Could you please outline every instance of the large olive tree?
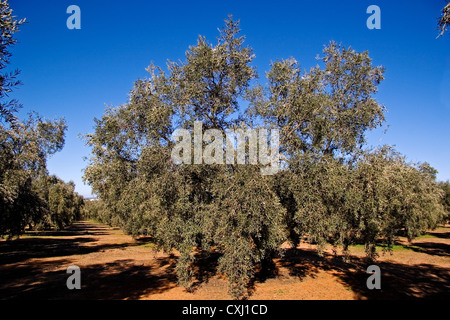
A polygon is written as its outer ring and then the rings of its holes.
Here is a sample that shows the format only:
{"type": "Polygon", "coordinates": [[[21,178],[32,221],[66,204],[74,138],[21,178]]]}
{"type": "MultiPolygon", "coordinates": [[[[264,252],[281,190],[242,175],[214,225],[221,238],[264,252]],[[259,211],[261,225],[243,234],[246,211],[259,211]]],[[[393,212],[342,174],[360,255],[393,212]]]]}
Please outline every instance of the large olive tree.
{"type": "MultiPolygon", "coordinates": [[[[360,53],[332,42],[324,50],[320,65],[304,72],[295,59],[274,62],[267,76],[267,84],[258,85],[256,69],[251,65],[254,55],[239,34],[239,22],[229,18],[214,44],[202,37],[189,49],[183,62],[168,62],[167,72],[153,65],[148,68],[149,78],[136,81],[128,102],[118,107],[108,107],[101,119],[95,119],[95,131],[85,137],[93,153],[83,176],[103,202],[94,209],[102,220],[118,226],[134,236],[151,235],[159,246],[168,251],[176,249],[180,255],[176,267],[179,283],[189,289],[195,284],[195,263],[198,256],[217,252],[220,256],[217,268],[227,275],[231,295],[235,298],[246,298],[248,285],[258,267],[264,269],[287,239],[296,245],[304,235],[322,247],[327,243],[342,244],[346,253],[349,244],[360,241],[366,244],[368,255],[374,258],[376,241],[386,238],[389,244],[397,232],[404,227],[412,238],[421,230],[434,225],[439,207],[439,194],[434,194],[434,180],[428,175],[387,151],[366,151],[366,134],[368,130],[379,127],[384,122],[384,107],[375,100],[376,88],[383,79],[383,67],[373,66],[367,52],[360,53]],[[249,137],[249,146],[243,149],[247,165],[227,160],[228,140],[221,140],[220,133],[261,127],[278,130],[279,141],[273,139],[281,157],[279,171],[269,175],[261,175],[263,163],[253,163],[249,137]],[[188,148],[178,149],[180,136],[188,141],[188,148]],[[174,150],[180,151],[178,160],[173,157],[174,150]],[[395,200],[392,193],[397,188],[404,191],[395,193],[395,200]]],[[[239,146],[231,142],[233,156],[239,157],[239,146]]]]}

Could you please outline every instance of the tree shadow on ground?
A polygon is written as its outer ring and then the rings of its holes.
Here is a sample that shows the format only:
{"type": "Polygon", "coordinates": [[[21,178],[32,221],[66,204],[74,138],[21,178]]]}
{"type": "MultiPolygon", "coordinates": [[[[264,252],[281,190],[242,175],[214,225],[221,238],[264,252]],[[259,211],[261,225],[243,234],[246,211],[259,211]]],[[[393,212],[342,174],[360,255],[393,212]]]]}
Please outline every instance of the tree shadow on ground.
{"type": "Polygon", "coordinates": [[[201,285],[209,282],[209,280],[217,274],[218,265],[219,258],[223,255],[217,252],[200,252],[196,258],[196,260],[193,265],[193,269],[195,281],[190,291],[194,291],[198,289],[201,285]]]}
{"type": "Polygon", "coordinates": [[[406,248],[414,251],[438,256],[449,257],[450,255],[450,245],[444,243],[424,242],[413,242],[415,243],[411,246],[407,247],[406,248]]]}
{"type": "Polygon", "coordinates": [[[367,279],[370,275],[366,273],[367,267],[371,264],[358,262],[356,272],[349,272],[341,269],[337,275],[340,281],[345,284],[350,286],[359,299],[384,300],[434,299],[448,300],[450,297],[450,274],[449,269],[427,264],[408,265],[390,262],[379,262],[372,263],[380,267],[381,273],[381,290],[368,290],[366,283],[367,279]]]}
{"type": "Polygon", "coordinates": [[[2,265],[24,262],[29,259],[55,257],[79,254],[84,254],[101,250],[104,246],[84,246],[82,245],[96,240],[93,238],[83,238],[64,239],[43,238],[21,239],[5,242],[0,242],[0,269],[2,265]]]}
{"type": "MultiPolygon", "coordinates": [[[[50,238],[40,237],[0,242],[0,299],[106,299],[110,300],[125,299],[138,299],[146,295],[162,293],[177,286],[177,279],[175,269],[177,257],[172,254],[155,257],[149,266],[132,259],[121,259],[105,264],[93,264],[82,267],[81,275],[82,290],[69,290],[66,285],[69,274],[60,266],[68,266],[72,263],[67,256],[90,253],[115,248],[125,248],[136,244],[130,243],[97,245],[93,242],[99,240],[93,235],[97,232],[106,232],[100,227],[85,225],[78,225],[70,231],[71,237],[50,238]],[[36,261],[26,261],[35,257],[36,261]],[[39,258],[51,258],[44,261],[39,258]]],[[[335,276],[340,283],[354,292],[357,299],[446,299],[450,299],[450,269],[429,264],[410,265],[389,261],[371,261],[363,257],[350,256],[348,262],[344,262],[340,255],[326,254],[321,256],[313,249],[297,249],[285,249],[283,255],[271,261],[276,262],[258,266],[250,287],[250,295],[256,282],[261,283],[270,278],[280,277],[280,269],[287,270],[290,276],[300,279],[298,285],[307,278],[315,278],[320,272],[325,271],[335,276]],[[369,276],[366,272],[368,265],[377,264],[381,270],[381,290],[368,290],[366,283],[369,276]]],[[[203,284],[209,282],[211,278],[217,275],[220,253],[200,253],[193,267],[196,280],[193,289],[197,290],[203,284]]],[[[411,250],[416,249],[431,255],[448,256],[448,245],[440,243],[421,242],[412,244],[411,250]]]]}
{"type": "MultiPolygon", "coordinates": [[[[348,261],[344,261],[340,255],[327,253],[320,255],[313,249],[286,249],[282,256],[274,259],[275,263],[265,263],[256,267],[255,274],[249,284],[249,291],[250,297],[255,291],[256,283],[263,283],[268,279],[280,278],[280,267],[288,270],[289,276],[300,279],[299,287],[305,278],[316,278],[320,272],[325,271],[334,275],[340,283],[354,292],[356,299],[385,300],[428,299],[450,299],[450,269],[428,264],[417,264],[413,265],[383,261],[374,261],[364,257],[350,256],[348,261]],[[367,267],[374,264],[381,268],[381,290],[369,290],[366,283],[370,274],[366,273],[367,267]]],[[[217,276],[218,270],[218,260],[222,254],[215,253],[199,253],[193,266],[194,268],[195,281],[192,291],[198,290],[203,284],[207,284],[211,278],[217,276]]],[[[422,245],[421,252],[426,248],[428,254],[443,256],[448,248],[439,243],[415,243],[411,250],[422,245]]],[[[176,281],[176,275],[175,270],[176,258],[172,257],[170,264],[174,281],[176,281]]],[[[167,259],[165,263],[170,263],[167,259]]]]}
{"type": "Polygon", "coordinates": [[[339,282],[353,291],[356,299],[391,300],[422,299],[450,299],[450,269],[428,264],[421,264],[411,265],[393,262],[379,261],[375,261],[365,258],[351,256],[348,262],[344,262],[340,256],[329,254],[320,257],[314,250],[289,249],[285,256],[280,259],[280,264],[288,269],[291,276],[295,276],[302,280],[308,277],[315,278],[320,271],[326,271],[330,272],[337,277],[339,282]],[[366,282],[370,274],[366,273],[367,268],[371,265],[376,265],[380,267],[381,273],[381,289],[368,289],[366,282]]]}
{"type": "Polygon", "coordinates": [[[68,228],[63,230],[30,230],[26,231],[26,235],[33,236],[45,236],[43,237],[50,236],[71,236],[90,235],[94,236],[101,235],[106,235],[110,234],[109,228],[105,226],[96,224],[92,224],[87,222],[81,221],[82,222],[77,222],[72,225],[68,228]]]}
{"type": "Polygon", "coordinates": [[[435,237],[440,238],[449,239],[450,237],[450,231],[442,232],[441,232],[432,231],[427,233],[435,237]]]}
{"type": "Polygon", "coordinates": [[[64,271],[54,272],[49,272],[44,270],[51,270],[55,268],[59,268],[62,265],[70,266],[70,262],[66,259],[55,260],[36,263],[18,264],[13,267],[15,268],[4,268],[0,269],[0,299],[45,299],[52,294],[54,288],[58,286],[62,288],[64,286],[68,290],[64,281],[67,281],[61,277],[69,277],[64,271]],[[53,275],[60,274],[59,281],[53,275]]]}
{"type": "MultiPolygon", "coordinates": [[[[174,271],[169,268],[163,273],[152,273],[153,266],[135,265],[134,260],[125,259],[119,260],[112,263],[91,265],[83,269],[82,290],[64,290],[64,299],[115,300],[127,299],[134,300],[138,299],[144,295],[161,293],[176,286],[176,276],[174,271]]],[[[169,257],[163,259],[159,259],[160,264],[167,264],[171,265],[169,257]]]]}
{"type": "MultiPolygon", "coordinates": [[[[116,243],[96,244],[98,235],[109,234],[107,228],[103,226],[84,223],[77,223],[66,231],[47,231],[39,232],[39,237],[32,233],[32,237],[24,237],[16,240],[0,241],[0,299],[66,299],[86,298],[101,299],[105,298],[116,299],[135,297],[132,292],[143,292],[149,288],[158,288],[163,280],[153,276],[148,276],[149,269],[130,264],[129,261],[120,261],[116,263],[103,265],[90,265],[82,268],[82,279],[86,290],[69,290],[66,285],[66,280],[70,275],[61,266],[67,267],[72,264],[68,257],[74,255],[81,255],[119,248],[125,248],[135,244],[131,243],[116,243]],[[100,288],[99,294],[95,293],[100,288]]],[[[165,277],[169,280],[174,280],[170,274],[165,277]]]]}
{"type": "Polygon", "coordinates": [[[59,257],[72,255],[87,254],[93,252],[97,252],[108,249],[121,248],[131,245],[126,243],[118,244],[86,245],[97,241],[96,236],[105,232],[106,227],[91,225],[82,225],[76,224],[66,231],[48,231],[40,232],[40,236],[30,238],[26,237],[14,240],[0,241],[0,270],[3,265],[22,262],[29,259],[38,258],[59,257]],[[59,234],[59,238],[54,238],[55,234],[59,234]]]}
{"type": "MultiPolygon", "coordinates": [[[[162,274],[152,274],[152,266],[135,265],[134,260],[123,259],[104,264],[97,264],[85,266],[81,269],[81,289],[68,289],[66,283],[71,274],[67,274],[65,270],[43,271],[44,265],[39,263],[39,268],[26,266],[21,271],[26,277],[0,288],[0,299],[52,300],[104,300],[139,299],[142,295],[160,293],[176,286],[176,277],[173,272],[169,272],[162,274]]],[[[60,260],[50,263],[46,262],[47,268],[50,264],[59,265],[69,265],[70,262],[66,260],[60,260]]]]}

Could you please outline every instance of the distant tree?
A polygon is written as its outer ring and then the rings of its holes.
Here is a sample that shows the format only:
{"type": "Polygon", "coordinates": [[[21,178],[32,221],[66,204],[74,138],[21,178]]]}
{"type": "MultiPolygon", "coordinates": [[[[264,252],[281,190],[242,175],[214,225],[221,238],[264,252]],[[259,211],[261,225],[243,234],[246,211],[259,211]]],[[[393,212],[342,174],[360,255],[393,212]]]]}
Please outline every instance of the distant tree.
{"type": "Polygon", "coordinates": [[[92,220],[98,222],[110,225],[115,225],[111,221],[111,217],[110,212],[106,209],[104,204],[102,200],[98,199],[91,200],[85,200],[83,205],[82,216],[85,219],[92,220]]]}
{"type": "Polygon", "coordinates": [[[81,219],[84,203],[83,197],[79,195],[75,192],[75,184],[71,181],[67,183],[53,175],[43,175],[34,181],[33,188],[39,195],[43,201],[42,210],[43,208],[43,213],[36,221],[32,221],[37,229],[52,229],[61,230],[71,225],[73,222],[81,219]]]}
{"type": "Polygon", "coordinates": [[[404,234],[411,240],[428,230],[436,228],[442,220],[444,213],[441,203],[442,193],[435,180],[435,169],[427,164],[412,164],[405,161],[404,157],[390,147],[386,146],[366,154],[360,160],[356,169],[357,193],[360,197],[357,202],[360,223],[356,226],[361,232],[360,238],[364,240],[369,256],[375,257],[375,246],[378,240],[384,241],[388,248],[393,244],[393,240],[400,234],[404,234]]]}
{"type": "Polygon", "coordinates": [[[446,215],[444,218],[443,223],[448,223],[450,219],[450,181],[447,180],[446,182],[441,182],[439,183],[439,187],[443,190],[444,194],[442,201],[446,215]]]}
{"type": "Polygon", "coordinates": [[[36,179],[40,176],[47,175],[46,160],[49,155],[61,149],[64,142],[64,133],[66,125],[63,120],[51,121],[42,119],[35,115],[30,115],[26,121],[22,122],[17,119],[8,128],[0,124],[0,142],[2,147],[0,151],[0,205],[1,209],[0,220],[0,234],[12,236],[19,235],[23,232],[26,225],[32,222],[37,223],[43,216],[45,209],[45,202],[33,187],[36,179]]]}
{"type": "Polygon", "coordinates": [[[24,23],[25,19],[18,20],[14,17],[7,1],[0,1],[0,121],[0,236],[7,235],[11,237],[19,235],[23,232],[26,225],[39,223],[44,216],[48,205],[46,199],[42,198],[34,186],[38,178],[47,175],[46,162],[49,156],[62,149],[64,142],[64,136],[67,126],[64,119],[54,120],[44,119],[35,113],[30,113],[27,119],[21,121],[16,114],[20,106],[17,101],[7,99],[12,89],[20,83],[16,78],[18,71],[9,73],[4,71],[8,64],[11,54],[8,47],[15,44],[14,34],[18,31],[18,27],[24,23]]]}

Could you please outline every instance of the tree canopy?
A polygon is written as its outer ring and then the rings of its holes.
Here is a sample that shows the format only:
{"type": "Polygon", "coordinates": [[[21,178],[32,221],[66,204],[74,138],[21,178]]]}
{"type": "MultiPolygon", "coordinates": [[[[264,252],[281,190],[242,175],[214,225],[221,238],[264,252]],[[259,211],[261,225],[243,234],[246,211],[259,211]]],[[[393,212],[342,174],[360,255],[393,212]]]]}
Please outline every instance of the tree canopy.
{"type": "MultiPolygon", "coordinates": [[[[402,232],[412,239],[426,229],[435,227],[444,217],[440,192],[429,164],[411,164],[390,146],[368,149],[365,133],[383,124],[385,108],[375,98],[378,86],[384,78],[384,67],[373,65],[368,52],[357,52],[351,48],[332,42],[325,46],[318,65],[308,70],[303,70],[294,58],[273,62],[265,84],[259,84],[257,70],[252,64],[254,51],[245,44],[245,37],[240,35],[239,23],[230,16],[219,33],[216,44],[199,37],[196,45],[188,48],[184,62],[168,62],[166,71],[152,64],[148,69],[149,78],[136,80],[127,104],[107,108],[101,119],[95,119],[95,132],[85,135],[92,152],[84,177],[102,201],[92,206],[91,216],[121,228],[133,236],[150,235],[161,249],[178,251],[180,255],[176,269],[180,284],[190,290],[195,282],[195,263],[199,255],[219,254],[218,269],[228,277],[231,296],[244,299],[248,294],[248,286],[258,268],[265,269],[287,240],[296,246],[303,237],[318,245],[319,251],[325,244],[340,245],[346,254],[351,243],[364,243],[369,257],[376,258],[376,244],[382,241],[388,245],[402,232]],[[208,130],[254,129],[259,127],[279,129],[280,170],[272,175],[261,175],[260,168],[263,164],[209,163],[194,160],[203,154],[188,153],[192,164],[174,162],[170,154],[178,142],[172,136],[177,129],[199,130],[200,140],[194,136],[194,145],[207,148],[213,143],[206,134],[208,130]],[[195,127],[196,120],[202,123],[201,131],[195,127]]],[[[226,143],[218,142],[213,151],[225,154],[226,143]]],[[[247,159],[251,148],[245,147],[247,159]]]]}

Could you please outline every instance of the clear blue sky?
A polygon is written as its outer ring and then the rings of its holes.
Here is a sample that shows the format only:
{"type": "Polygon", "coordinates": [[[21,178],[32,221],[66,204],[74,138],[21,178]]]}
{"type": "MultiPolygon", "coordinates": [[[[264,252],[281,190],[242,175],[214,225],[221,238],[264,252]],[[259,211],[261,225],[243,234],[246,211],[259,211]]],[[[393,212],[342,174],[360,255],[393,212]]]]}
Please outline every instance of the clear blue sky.
{"type": "Polygon", "coordinates": [[[183,59],[188,46],[195,44],[199,34],[214,42],[224,19],[230,14],[241,21],[241,28],[256,56],[254,63],[262,77],[272,61],[294,56],[305,69],[316,65],[316,55],[321,53],[323,46],[333,40],[360,51],[368,50],[375,65],[383,65],[386,69],[385,80],[380,86],[376,99],[387,108],[386,123],[389,127],[386,133],[378,129],[368,135],[371,145],[392,144],[411,161],[427,161],[439,171],[438,180],[450,180],[450,32],[437,40],[437,18],[446,2],[442,0],[400,1],[363,0],[359,1],[211,1],[135,1],[63,0],[53,1],[9,0],[16,16],[29,21],[17,36],[18,42],[12,51],[11,67],[20,69],[23,86],[17,88],[13,94],[24,106],[22,114],[34,109],[46,118],[65,117],[69,126],[63,151],[54,155],[48,162],[49,171],[67,181],[74,180],[78,193],[90,196],[90,188],[82,183],[81,175],[88,162],[82,159],[90,154],[78,134],[93,132],[93,118],[102,116],[106,104],[118,105],[126,102],[134,81],[147,75],[145,68],[152,62],[164,68],[167,60],[183,59]],[[66,27],[67,7],[74,4],[81,8],[81,30],[70,30],[66,27]],[[366,27],[367,7],[374,4],[381,8],[381,30],[370,30],[366,27]]]}

